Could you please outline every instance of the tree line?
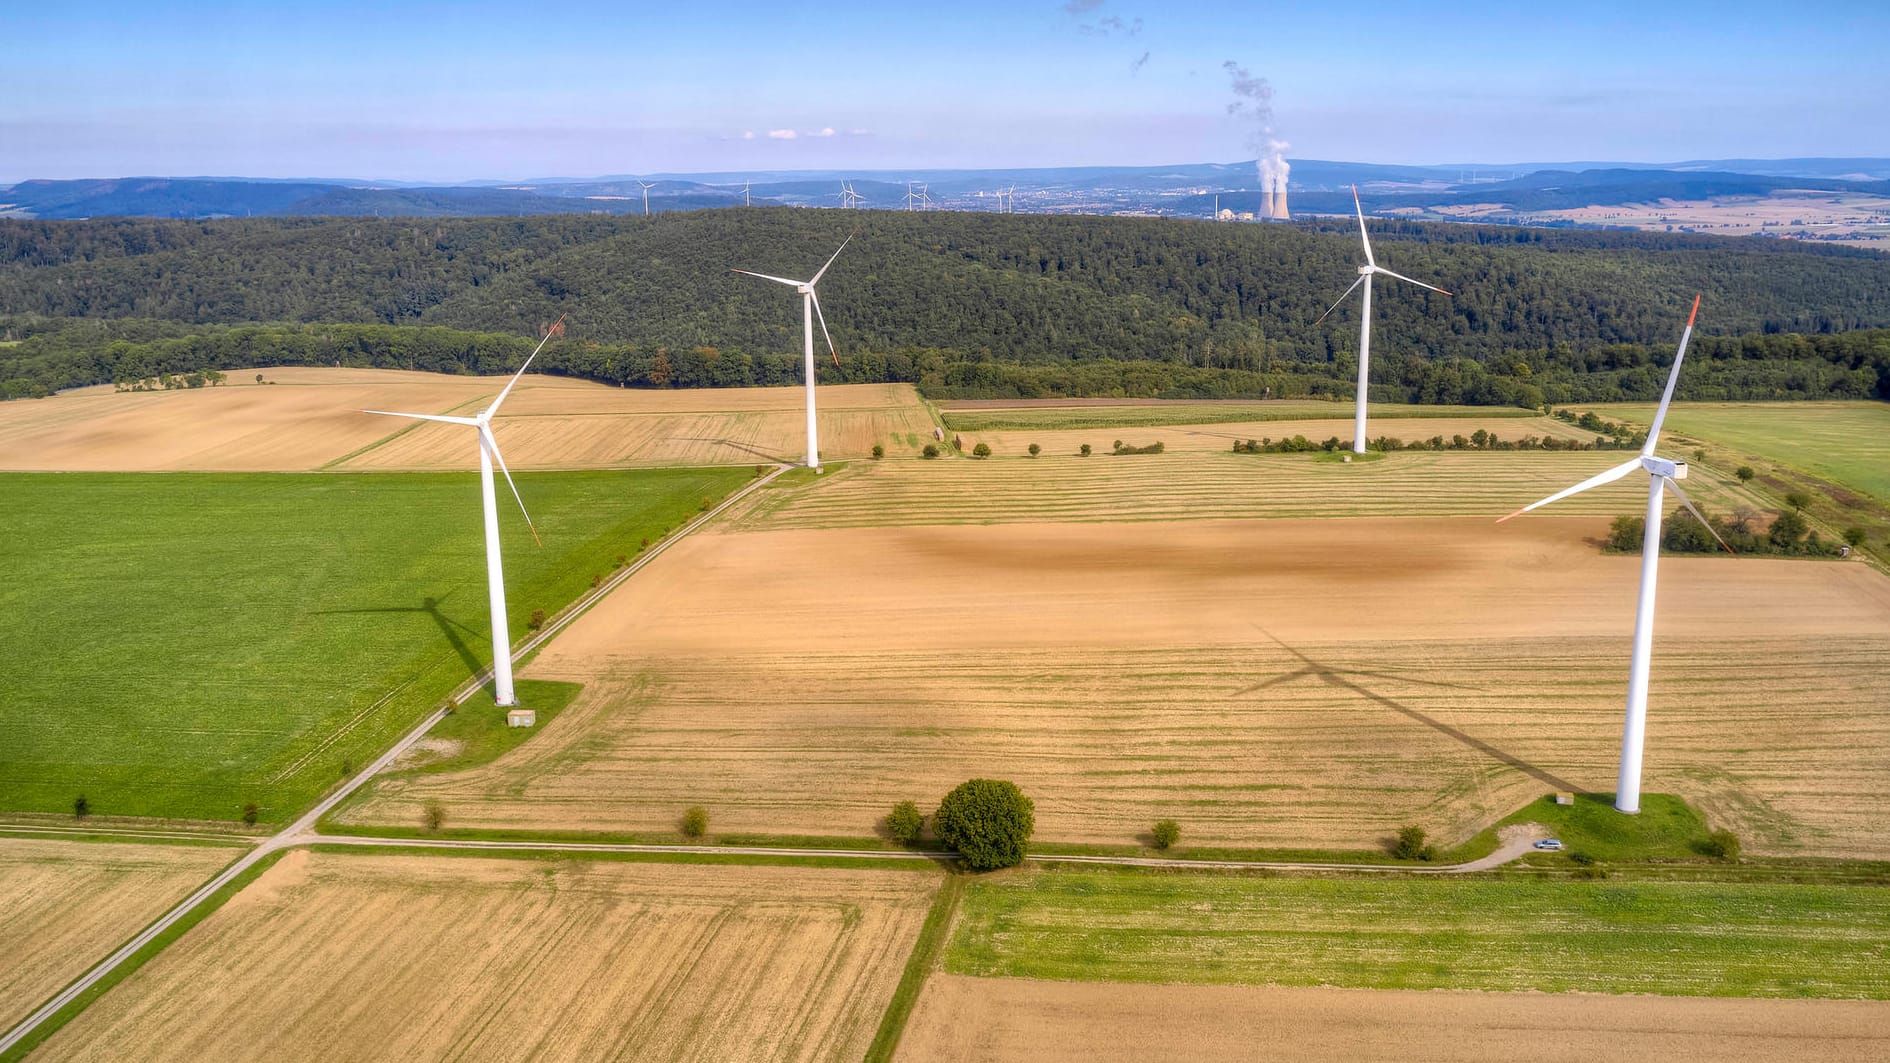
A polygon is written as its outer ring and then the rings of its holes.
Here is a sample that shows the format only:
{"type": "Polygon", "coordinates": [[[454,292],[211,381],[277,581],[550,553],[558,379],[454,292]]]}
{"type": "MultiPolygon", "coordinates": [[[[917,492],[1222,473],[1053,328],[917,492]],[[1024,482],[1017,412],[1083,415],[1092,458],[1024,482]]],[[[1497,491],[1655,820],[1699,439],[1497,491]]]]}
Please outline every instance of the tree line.
{"type": "MultiPolygon", "coordinates": [[[[793,277],[812,274],[846,235],[854,238],[820,288],[842,364],[822,366],[823,381],[914,381],[940,397],[1089,395],[1244,397],[1350,393],[1358,331],[1355,305],[1315,322],[1355,275],[1357,236],[1331,220],[1251,227],[1152,219],[755,208],[634,217],[554,216],[507,219],[311,219],[0,221],[0,385],[10,397],[118,378],[121,363],[144,363],[145,375],[283,364],[399,365],[453,372],[501,372],[545,325],[568,310],[568,336],[547,352],[547,369],[632,387],[780,384],[799,380],[799,304],[781,287],[730,273],[732,265],[793,277]]],[[[1690,294],[1706,292],[1706,311],[1683,387],[1690,398],[1890,397],[1890,275],[1890,256],[1844,248],[1704,237],[1374,222],[1374,245],[1395,269],[1458,293],[1452,298],[1401,289],[1374,303],[1373,397],[1378,400],[1512,405],[1654,398],[1690,294]]]]}

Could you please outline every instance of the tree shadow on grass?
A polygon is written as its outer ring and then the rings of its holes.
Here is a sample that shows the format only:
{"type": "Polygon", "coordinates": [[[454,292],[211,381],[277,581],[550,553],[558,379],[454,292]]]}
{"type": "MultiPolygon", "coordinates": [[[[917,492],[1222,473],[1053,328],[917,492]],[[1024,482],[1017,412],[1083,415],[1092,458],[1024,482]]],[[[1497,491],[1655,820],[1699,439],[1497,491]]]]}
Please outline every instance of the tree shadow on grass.
{"type": "Polygon", "coordinates": [[[1560,791],[1575,791],[1576,786],[1487,742],[1397,700],[1370,689],[1348,677],[1354,676],[1451,689],[1481,692],[1481,688],[1467,685],[1426,680],[1391,673],[1329,667],[1316,661],[1256,624],[1255,628],[1304,665],[1299,669],[1258,683],[1237,692],[1232,696],[1239,697],[1301,678],[1316,678],[1391,710],[1441,733],[1472,749],[1520,771],[1560,791]]]}

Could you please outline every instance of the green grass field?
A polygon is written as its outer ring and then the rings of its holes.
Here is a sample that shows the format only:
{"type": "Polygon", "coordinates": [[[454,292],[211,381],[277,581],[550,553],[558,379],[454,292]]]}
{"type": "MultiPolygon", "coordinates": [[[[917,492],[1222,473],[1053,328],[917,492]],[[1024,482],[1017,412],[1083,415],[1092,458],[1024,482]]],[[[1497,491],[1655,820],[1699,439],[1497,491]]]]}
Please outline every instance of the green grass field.
{"type": "MultiPolygon", "coordinates": [[[[1781,403],[1680,403],[1671,408],[1666,426],[1670,432],[1759,455],[1890,502],[1890,403],[1860,402],[1781,403]]],[[[1607,405],[1594,407],[1599,413],[1642,424],[1650,423],[1654,410],[1652,405],[1607,405]]]]}
{"type": "MultiPolygon", "coordinates": [[[[253,800],[265,821],[280,821],[307,805],[351,767],[361,766],[491,656],[477,482],[469,473],[438,474],[20,474],[0,476],[0,541],[7,542],[7,578],[0,588],[0,691],[0,812],[69,812],[81,792],[98,815],[233,819],[253,800]]],[[[753,476],[746,468],[527,474],[517,479],[546,545],[535,547],[509,499],[501,498],[511,632],[521,639],[533,609],[556,612],[626,555],[753,476]]]]}
{"type": "MultiPolygon", "coordinates": [[[[1351,402],[1300,401],[1244,404],[1211,402],[1142,405],[1021,407],[989,409],[942,409],[940,415],[949,429],[961,432],[1040,429],[1047,430],[1181,425],[1350,418],[1355,410],[1351,402]]],[[[1374,403],[1367,409],[1371,419],[1476,417],[1481,418],[1535,417],[1540,411],[1519,408],[1476,406],[1434,406],[1374,403]]]]}
{"type": "Polygon", "coordinates": [[[1880,888],[1765,884],[1406,878],[1264,878],[1150,871],[1030,871],[974,881],[965,894],[957,931],[946,952],[945,970],[960,974],[1057,979],[1515,991],[1572,991],[1707,996],[1890,998],[1890,892],[1880,888]]]}

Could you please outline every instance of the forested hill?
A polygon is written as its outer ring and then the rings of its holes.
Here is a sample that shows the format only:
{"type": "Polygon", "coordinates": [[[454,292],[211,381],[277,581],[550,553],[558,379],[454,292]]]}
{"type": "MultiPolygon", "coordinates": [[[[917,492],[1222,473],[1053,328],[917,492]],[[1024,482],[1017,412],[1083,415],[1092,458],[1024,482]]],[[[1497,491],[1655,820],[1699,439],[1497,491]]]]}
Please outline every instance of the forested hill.
{"type": "MultiPolygon", "coordinates": [[[[496,372],[517,345],[493,333],[526,336],[568,311],[568,335],[548,353],[548,368],[637,384],[769,383],[796,370],[800,310],[790,289],[728,272],[731,267],[807,277],[849,233],[854,239],[820,286],[822,303],[844,362],[832,379],[913,378],[941,392],[1117,391],[1190,393],[1337,390],[1351,374],[1357,339],[1356,301],[1315,323],[1357,274],[1357,230],[1342,219],[1273,226],[1148,219],[754,208],[629,217],[551,216],[511,219],[360,219],[0,221],[0,343],[0,374],[12,395],[99,381],[154,366],[161,371],[327,359],[424,367],[496,372]],[[676,370],[714,348],[714,372],[676,370]],[[320,327],[233,331],[214,327],[255,323],[320,327]]],[[[1857,330],[1890,328],[1890,256],[1843,248],[1682,236],[1372,222],[1380,263],[1456,294],[1450,298],[1381,279],[1376,290],[1373,377],[1388,397],[1493,402],[1639,397],[1675,338],[1693,292],[1703,292],[1702,336],[1758,335],[1715,345],[1741,364],[1689,376],[1700,397],[1890,394],[1890,339],[1857,330]]]]}

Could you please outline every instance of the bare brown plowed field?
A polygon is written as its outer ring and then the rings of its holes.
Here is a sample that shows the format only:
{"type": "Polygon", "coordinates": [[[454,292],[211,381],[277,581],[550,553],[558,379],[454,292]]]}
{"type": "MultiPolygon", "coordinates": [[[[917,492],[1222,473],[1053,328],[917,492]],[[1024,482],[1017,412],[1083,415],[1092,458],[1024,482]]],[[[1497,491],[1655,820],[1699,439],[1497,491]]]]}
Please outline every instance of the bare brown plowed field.
{"type": "MultiPolygon", "coordinates": [[[[1082,444],[1090,444],[1097,455],[1107,454],[1118,439],[1134,447],[1161,442],[1167,452],[1229,451],[1237,440],[1279,440],[1300,434],[1317,443],[1331,437],[1350,441],[1355,429],[1351,417],[1327,419],[1166,425],[1155,427],[1129,427],[1049,430],[1005,429],[961,432],[967,450],[982,442],[990,445],[996,457],[1027,456],[1028,446],[1035,443],[1048,455],[1076,455],[1082,444]]],[[[1368,438],[1393,437],[1408,442],[1440,436],[1447,441],[1458,435],[1470,438],[1479,428],[1511,442],[1528,436],[1592,442],[1596,434],[1552,418],[1490,417],[1406,418],[1377,421],[1368,426],[1368,438]]]]}
{"type": "Polygon", "coordinates": [[[902,970],[938,879],[929,873],[310,853],[296,851],[50,1039],[34,1058],[189,1061],[277,1059],[370,1060],[519,1059],[852,1060],[862,1056],[902,970]]]}
{"type": "MultiPolygon", "coordinates": [[[[1456,516],[1500,516],[1630,458],[1629,452],[1400,452],[1376,461],[1348,464],[1316,460],[1312,456],[1185,452],[1134,456],[1052,457],[978,461],[969,459],[855,463],[815,483],[762,493],[742,524],[773,529],[1062,521],[1163,521],[1236,518],[1456,516]]],[[[1645,481],[1630,477],[1556,504],[1563,515],[1638,514],[1644,506],[1645,481]]],[[[1697,503],[1718,514],[1756,501],[1735,483],[1701,468],[1685,486],[1697,503]]]]}
{"type": "Polygon", "coordinates": [[[1506,1063],[1517,1060],[1587,1063],[1598,1060],[1739,1061],[1746,1063],[1863,1063],[1890,1057],[1890,1010],[1877,1001],[1753,1000],[1588,995],[1076,983],[936,974],[929,979],[900,1045],[900,1063],[1086,1063],[1091,1060],[1162,1061],[1177,1059],[1506,1063]]]}
{"type": "Polygon", "coordinates": [[[236,850],[195,846],[71,842],[0,838],[0,958],[0,1028],[5,1030],[236,857],[236,850]]]}
{"type": "MultiPolygon", "coordinates": [[[[477,455],[451,426],[417,425],[360,413],[364,408],[436,413],[480,408],[499,392],[504,379],[384,370],[290,367],[261,370],[270,385],[254,385],[254,370],[234,375],[229,385],[192,390],[119,394],[109,387],[85,388],[42,400],[0,404],[0,469],[39,471],[304,471],[342,462],[349,469],[457,469],[475,466],[477,455]]],[[[583,468],[757,463],[779,457],[799,460],[804,450],[804,392],[798,388],[651,391],[623,389],[564,378],[529,375],[522,379],[494,426],[513,468],[583,468]]],[[[932,436],[932,420],[910,385],[845,385],[820,388],[822,454],[835,458],[865,457],[877,442],[894,454],[913,453],[932,436]]]]}
{"type": "MultiPolygon", "coordinates": [[[[582,392],[519,392],[506,403],[493,428],[513,468],[571,468],[741,464],[780,460],[799,462],[805,457],[805,391],[799,387],[657,391],[592,387],[582,392]]],[[[822,459],[864,458],[877,443],[893,456],[912,455],[932,439],[933,422],[911,385],[837,385],[821,387],[817,396],[822,459]]],[[[451,426],[425,425],[343,463],[346,469],[421,469],[471,467],[478,459],[451,426]]]]}
{"type": "MultiPolygon", "coordinates": [[[[896,800],[931,802],[971,775],[1012,778],[1037,800],[1040,840],[1130,843],[1157,818],[1174,817],[1202,845],[1369,847],[1406,821],[1455,841],[1549,789],[1611,790],[1637,574],[1635,558],[1604,556],[1583,540],[1606,527],[1594,518],[1547,518],[1495,528],[1483,520],[1302,521],[912,528],[717,535],[686,541],[548,645],[529,674],[587,683],[581,699],[527,746],[480,770],[387,781],[349,818],[399,824],[418,823],[420,801],[441,798],[464,826],[666,831],[685,805],[709,806],[719,830],[864,835],[896,800]]],[[[1876,811],[1890,798],[1890,674],[1875,664],[1890,647],[1890,582],[1863,564],[1684,558],[1663,565],[1661,628],[1652,698],[1647,789],[1687,795],[1757,851],[1890,856],[1876,811]]]]}

